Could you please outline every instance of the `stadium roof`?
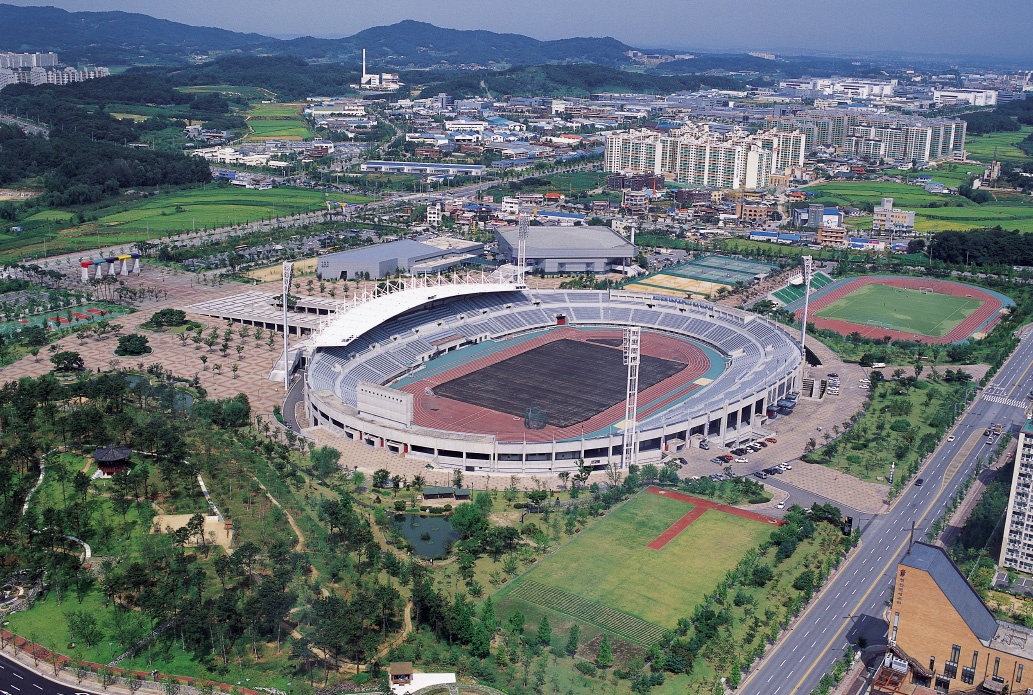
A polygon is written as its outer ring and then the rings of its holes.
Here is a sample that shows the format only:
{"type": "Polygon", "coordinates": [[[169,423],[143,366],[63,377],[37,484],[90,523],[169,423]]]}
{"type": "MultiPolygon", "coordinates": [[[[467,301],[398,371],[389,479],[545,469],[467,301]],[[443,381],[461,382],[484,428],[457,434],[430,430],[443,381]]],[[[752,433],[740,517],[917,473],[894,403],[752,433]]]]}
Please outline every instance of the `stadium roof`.
{"type": "MultiPolygon", "coordinates": [[[[616,255],[629,255],[623,251],[633,246],[628,240],[608,227],[600,226],[573,226],[569,227],[553,226],[530,226],[528,230],[527,245],[528,253],[533,253],[535,249],[596,250],[623,250],[616,255]]],[[[518,243],[518,231],[515,227],[510,229],[503,229],[498,232],[514,249],[518,243]]]]}
{"type": "Polygon", "coordinates": [[[363,247],[326,255],[321,257],[321,260],[329,260],[359,262],[377,262],[402,258],[417,258],[428,255],[442,253],[440,248],[412,240],[405,239],[397,241],[363,247]]]}
{"type": "Polygon", "coordinates": [[[384,294],[341,311],[332,319],[325,329],[318,334],[313,343],[314,348],[345,346],[357,338],[391,318],[434,301],[476,294],[519,290],[525,286],[512,283],[475,282],[451,284],[432,284],[384,294]]]}

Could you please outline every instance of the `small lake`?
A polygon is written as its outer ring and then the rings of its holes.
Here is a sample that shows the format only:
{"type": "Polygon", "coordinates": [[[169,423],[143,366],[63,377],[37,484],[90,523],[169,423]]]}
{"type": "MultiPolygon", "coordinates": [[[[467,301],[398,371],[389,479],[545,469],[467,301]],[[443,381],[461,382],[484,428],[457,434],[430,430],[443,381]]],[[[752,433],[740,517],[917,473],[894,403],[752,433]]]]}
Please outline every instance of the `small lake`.
{"type": "Polygon", "coordinates": [[[195,400],[192,395],[168,385],[151,386],[149,378],[141,375],[125,375],[131,389],[141,384],[147,385],[150,389],[148,393],[159,401],[163,407],[169,408],[175,411],[182,412],[189,410],[192,406],[195,400]],[[167,402],[171,397],[171,403],[167,402]]]}
{"type": "Polygon", "coordinates": [[[392,514],[391,519],[391,527],[402,535],[413,547],[413,552],[420,557],[427,559],[440,559],[446,557],[454,541],[459,540],[460,534],[453,529],[450,522],[447,518],[439,516],[429,516],[423,517],[418,514],[392,514]]]}

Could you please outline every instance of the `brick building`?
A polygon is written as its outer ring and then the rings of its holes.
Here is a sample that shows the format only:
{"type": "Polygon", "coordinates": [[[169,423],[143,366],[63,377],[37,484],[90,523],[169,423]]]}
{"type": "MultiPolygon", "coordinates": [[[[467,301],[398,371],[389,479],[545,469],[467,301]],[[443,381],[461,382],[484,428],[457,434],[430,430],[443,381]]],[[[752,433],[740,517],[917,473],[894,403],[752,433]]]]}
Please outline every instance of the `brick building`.
{"type": "MultiPolygon", "coordinates": [[[[1033,629],[998,619],[994,616],[943,549],[923,543],[915,543],[898,565],[890,614],[889,643],[899,656],[908,663],[908,677],[900,680],[946,693],[1019,693],[1033,685],[1033,629]]],[[[889,692],[908,692],[902,689],[889,692]]]]}

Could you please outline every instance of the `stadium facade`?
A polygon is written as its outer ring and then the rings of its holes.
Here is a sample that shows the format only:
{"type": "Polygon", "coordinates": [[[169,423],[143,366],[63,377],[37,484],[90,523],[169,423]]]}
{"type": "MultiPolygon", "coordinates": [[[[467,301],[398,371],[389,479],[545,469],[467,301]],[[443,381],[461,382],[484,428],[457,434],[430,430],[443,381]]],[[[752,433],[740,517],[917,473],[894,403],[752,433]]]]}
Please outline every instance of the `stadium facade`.
{"type": "MultiPolygon", "coordinates": [[[[430,462],[437,467],[479,472],[530,474],[578,469],[579,458],[598,470],[622,461],[623,418],[593,431],[548,439],[498,436],[498,432],[417,425],[422,393],[413,393],[412,381],[467,352],[513,344],[551,330],[611,330],[637,325],[660,338],[706,346],[713,369],[686,389],[641,405],[636,430],[638,462],[659,461],[664,453],[678,450],[695,435],[728,444],[757,436],[769,406],[796,388],[802,354],[798,341],[778,326],[754,314],[707,303],[619,291],[530,290],[518,279],[491,281],[467,279],[410,278],[394,292],[352,298],[317,334],[307,356],[305,408],[309,426],[322,426],[349,439],[430,462]],[[391,387],[409,379],[409,390],[391,387]]],[[[618,373],[577,375],[587,385],[598,379],[624,380],[623,367],[618,373]]]]}

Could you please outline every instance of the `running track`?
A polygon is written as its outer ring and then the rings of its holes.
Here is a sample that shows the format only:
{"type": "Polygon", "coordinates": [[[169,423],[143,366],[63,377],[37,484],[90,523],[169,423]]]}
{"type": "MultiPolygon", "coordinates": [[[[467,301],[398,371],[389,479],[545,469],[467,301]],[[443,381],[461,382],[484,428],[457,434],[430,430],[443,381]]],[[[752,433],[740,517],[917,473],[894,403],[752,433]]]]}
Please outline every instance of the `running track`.
{"type": "MultiPolygon", "coordinates": [[[[810,304],[810,321],[818,328],[829,329],[846,336],[854,331],[868,338],[880,338],[887,336],[899,340],[919,341],[930,344],[944,344],[964,341],[980,331],[988,333],[999,318],[1002,302],[995,296],[975,286],[926,278],[898,277],[876,277],[855,278],[826,292],[811,296],[810,304]],[[816,314],[823,308],[869,284],[877,284],[910,289],[930,288],[939,293],[963,297],[970,296],[983,302],[980,307],[944,336],[934,337],[820,317],[816,314]]],[[[796,320],[802,320],[802,307],[796,311],[796,320]]]]}
{"type": "Polygon", "coordinates": [[[749,511],[672,491],[652,486],[646,489],[649,493],[671,498],[694,505],[694,508],[648,544],[648,548],[656,550],[661,549],[707,511],[712,510],[719,511],[762,523],[777,525],[783,524],[780,520],[749,511]]]}

